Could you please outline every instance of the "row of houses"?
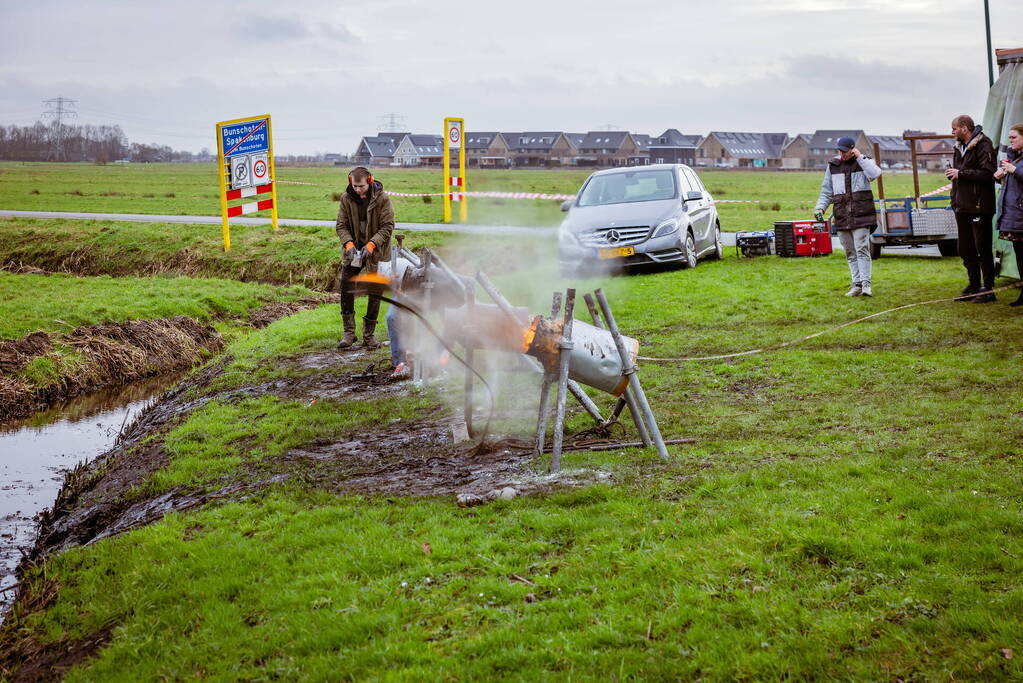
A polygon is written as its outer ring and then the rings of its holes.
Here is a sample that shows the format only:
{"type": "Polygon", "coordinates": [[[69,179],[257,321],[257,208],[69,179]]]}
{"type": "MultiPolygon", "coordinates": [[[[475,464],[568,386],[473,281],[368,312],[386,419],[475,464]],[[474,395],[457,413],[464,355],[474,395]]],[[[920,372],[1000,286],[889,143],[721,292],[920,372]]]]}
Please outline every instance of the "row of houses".
{"type": "MultiPolygon", "coordinates": [[[[503,132],[465,132],[464,143],[467,166],[483,168],[611,167],[644,165],[654,163],[680,163],[700,167],[784,169],[821,169],[834,154],[837,140],[842,137],[855,138],[858,148],[872,156],[875,142],[880,147],[880,162],[885,167],[908,168],[913,161],[909,143],[900,136],[868,135],[863,130],[822,130],[805,134],[733,132],[713,131],[705,136],[685,134],[671,127],[658,136],[619,131],[591,131],[583,134],[553,131],[503,132]]],[[[353,157],[354,163],[372,166],[441,166],[443,158],[443,138],[439,135],[388,132],[362,138],[353,157]]],[[[919,151],[942,151],[943,145],[951,156],[949,140],[921,141],[919,151]]],[[[927,156],[929,166],[941,168],[942,159],[927,156]]]]}

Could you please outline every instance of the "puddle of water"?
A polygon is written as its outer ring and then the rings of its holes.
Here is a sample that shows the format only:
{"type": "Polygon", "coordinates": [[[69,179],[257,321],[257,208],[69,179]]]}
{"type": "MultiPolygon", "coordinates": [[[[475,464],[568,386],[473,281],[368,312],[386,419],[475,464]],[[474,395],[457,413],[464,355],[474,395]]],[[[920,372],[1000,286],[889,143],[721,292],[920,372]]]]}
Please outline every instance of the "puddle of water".
{"type": "MultiPolygon", "coordinates": [[[[21,548],[31,546],[35,539],[34,515],[53,503],[62,484],[64,471],[83,461],[89,461],[111,448],[123,426],[129,423],[152,400],[182,377],[184,373],[172,373],[79,397],[23,420],[0,423],[0,591],[15,584],[14,572],[21,558],[21,548]]],[[[14,597],[14,591],[0,592],[0,615],[6,611],[14,597]]]]}

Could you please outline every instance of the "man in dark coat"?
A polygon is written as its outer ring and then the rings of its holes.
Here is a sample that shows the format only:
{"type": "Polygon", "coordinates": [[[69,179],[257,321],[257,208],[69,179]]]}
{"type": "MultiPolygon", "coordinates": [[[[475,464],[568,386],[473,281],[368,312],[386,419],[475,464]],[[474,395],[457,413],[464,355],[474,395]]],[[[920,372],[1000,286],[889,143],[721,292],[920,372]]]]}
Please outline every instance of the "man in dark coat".
{"type": "MultiPolygon", "coordinates": [[[[362,272],[376,272],[379,261],[389,259],[391,235],[394,227],[394,215],[392,205],[380,181],[374,179],[369,170],[360,166],[350,172],[345,193],[341,197],[336,225],[336,232],[343,247],[341,267],[341,312],[344,335],[337,347],[343,349],[353,346],[357,340],[356,334],[354,295],[351,291],[350,279],[362,272]]],[[[363,347],[374,348],[380,346],[374,336],[379,311],[380,301],[376,295],[370,295],[363,323],[363,347]]]]}
{"type": "Polygon", "coordinates": [[[967,287],[962,290],[960,300],[981,303],[995,301],[996,297],[992,291],[995,277],[992,221],[995,211],[995,188],[996,152],[991,140],[983,134],[981,126],[976,126],[970,116],[961,115],[953,119],[951,126],[956,142],[952,167],[946,170],[946,177],[952,181],[951,200],[958,228],[958,249],[969,278],[967,287]]]}

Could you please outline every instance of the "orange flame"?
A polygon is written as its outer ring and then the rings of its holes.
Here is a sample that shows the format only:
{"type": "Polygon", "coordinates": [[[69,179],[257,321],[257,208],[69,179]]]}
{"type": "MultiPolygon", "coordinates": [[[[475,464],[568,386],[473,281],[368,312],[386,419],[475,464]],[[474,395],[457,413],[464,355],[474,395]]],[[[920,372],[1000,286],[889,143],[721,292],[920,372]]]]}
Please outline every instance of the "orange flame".
{"type": "Polygon", "coordinates": [[[540,320],[540,316],[536,316],[529,327],[525,329],[523,335],[522,352],[527,353],[535,338],[538,325],[540,320]]]}
{"type": "Polygon", "coordinates": [[[388,277],[375,272],[370,272],[366,273],[361,273],[351,278],[351,281],[359,283],[382,285],[386,287],[390,286],[392,282],[391,278],[388,277]]]}

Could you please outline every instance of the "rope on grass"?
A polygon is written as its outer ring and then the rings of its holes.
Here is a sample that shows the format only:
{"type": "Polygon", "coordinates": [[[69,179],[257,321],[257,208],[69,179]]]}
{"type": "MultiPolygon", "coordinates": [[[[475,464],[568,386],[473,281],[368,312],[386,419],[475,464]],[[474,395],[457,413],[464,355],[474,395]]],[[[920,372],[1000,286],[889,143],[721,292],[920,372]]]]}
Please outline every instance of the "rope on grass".
{"type": "MultiPolygon", "coordinates": [[[[748,356],[778,350],[804,342],[877,317],[898,311],[915,307],[950,302],[968,300],[990,292],[984,292],[971,295],[937,299],[906,304],[867,315],[860,318],[795,339],[759,348],[738,352],[708,356],[663,358],[642,356],[637,356],[637,360],[648,362],[688,362],[718,360],[748,356]]],[[[994,293],[1023,287],[1023,280],[994,289],[989,293],[994,293]]]]}

